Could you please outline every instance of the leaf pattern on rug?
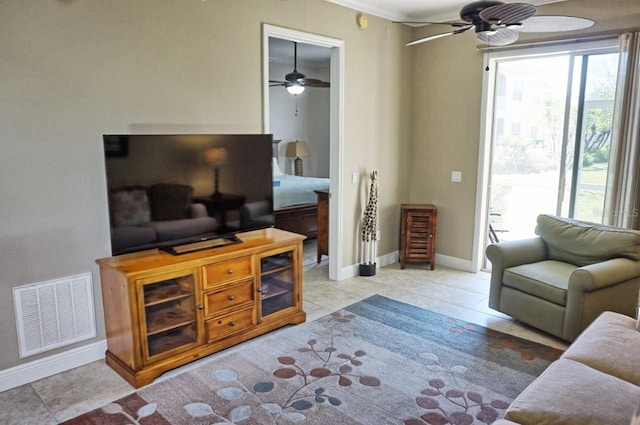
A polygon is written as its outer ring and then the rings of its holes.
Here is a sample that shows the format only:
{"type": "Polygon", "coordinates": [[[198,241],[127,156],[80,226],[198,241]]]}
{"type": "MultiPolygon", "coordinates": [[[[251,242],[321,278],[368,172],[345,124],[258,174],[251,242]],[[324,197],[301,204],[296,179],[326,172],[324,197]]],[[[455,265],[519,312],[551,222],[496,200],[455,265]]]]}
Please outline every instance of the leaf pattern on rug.
{"type": "MultiPolygon", "coordinates": [[[[270,414],[275,424],[281,419],[292,424],[306,420],[307,416],[303,412],[311,409],[317,404],[327,404],[338,408],[343,402],[323,386],[317,387],[320,381],[327,381],[327,385],[337,385],[341,387],[349,387],[356,383],[369,387],[379,387],[382,383],[377,377],[361,374],[355,368],[364,365],[365,350],[356,350],[352,353],[341,352],[335,343],[335,336],[343,331],[337,328],[336,324],[347,324],[358,316],[354,314],[343,314],[335,311],[323,325],[327,332],[328,344],[322,344],[317,338],[309,339],[304,347],[298,348],[295,355],[280,355],[276,360],[279,365],[271,374],[276,378],[283,380],[298,379],[298,383],[294,390],[290,392],[285,401],[266,400],[271,392],[277,388],[277,381],[264,381],[256,383],[249,389],[237,371],[232,369],[217,369],[212,372],[212,379],[230,384],[216,391],[217,396],[228,401],[238,401],[247,396],[257,399],[261,408],[270,414]],[[308,356],[314,361],[314,367],[304,368],[295,356],[308,356]]],[[[250,404],[243,404],[233,409],[226,417],[218,412],[208,403],[199,402],[186,404],[183,409],[193,418],[215,416],[219,419],[233,423],[237,423],[251,418],[254,413],[250,404]]]]}
{"type": "Polygon", "coordinates": [[[102,407],[102,411],[107,414],[112,415],[121,415],[125,417],[130,424],[137,425],[141,425],[140,420],[146,417],[150,416],[156,412],[157,408],[157,403],[150,403],[139,408],[137,412],[137,418],[132,417],[131,415],[124,411],[124,409],[118,404],[114,402],[102,407]]]}
{"type": "Polygon", "coordinates": [[[422,390],[415,400],[417,406],[430,411],[423,414],[418,418],[409,418],[404,421],[404,425],[472,425],[476,418],[480,423],[491,424],[500,416],[499,410],[507,409],[509,402],[497,399],[485,401],[482,395],[476,391],[468,390],[469,382],[462,377],[469,369],[461,365],[456,365],[448,367],[442,363],[438,356],[432,353],[421,353],[419,357],[430,363],[425,366],[427,370],[444,376],[448,376],[449,382],[439,378],[427,380],[428,387],[422,390]]]}

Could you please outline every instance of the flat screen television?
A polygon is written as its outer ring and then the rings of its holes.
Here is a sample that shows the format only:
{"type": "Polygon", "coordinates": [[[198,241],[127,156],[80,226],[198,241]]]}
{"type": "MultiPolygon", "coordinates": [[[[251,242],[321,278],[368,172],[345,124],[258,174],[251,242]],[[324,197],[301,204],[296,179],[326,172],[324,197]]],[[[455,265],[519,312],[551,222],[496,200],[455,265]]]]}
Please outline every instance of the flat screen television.
{"type": "Polygon", "coordinates": [[[193,134],[179,135],[103,135],[110,224],[112,254],[116,255],[157,248],[176,254],[242,241],[236,237],[237,232],[273,227],[272,135],[258,134],[193,134]]]}

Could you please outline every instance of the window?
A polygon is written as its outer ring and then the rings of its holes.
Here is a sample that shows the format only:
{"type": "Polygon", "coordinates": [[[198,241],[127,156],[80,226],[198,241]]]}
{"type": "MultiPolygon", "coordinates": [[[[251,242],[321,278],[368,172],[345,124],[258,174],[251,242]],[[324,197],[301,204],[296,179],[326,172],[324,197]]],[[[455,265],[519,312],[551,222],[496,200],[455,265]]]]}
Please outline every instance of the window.
{"type": "Polygon", "coordinates": [[[509,232],[501,233],[501,239],[519,239],[533,236],[536,217],[542,212],[602,223],[617,71],[618,55],[617,39],[589,44],[555,47],[556,51],[540,52],[545,49],[524,49],[491,55],[490,71],[495,75],[495,83],[487,111],[487,119],[494,129],[492,139],[484,142],[490,145],[490,157],[488,191],[488,208],[500,214],[501,226],[509,232]]]}

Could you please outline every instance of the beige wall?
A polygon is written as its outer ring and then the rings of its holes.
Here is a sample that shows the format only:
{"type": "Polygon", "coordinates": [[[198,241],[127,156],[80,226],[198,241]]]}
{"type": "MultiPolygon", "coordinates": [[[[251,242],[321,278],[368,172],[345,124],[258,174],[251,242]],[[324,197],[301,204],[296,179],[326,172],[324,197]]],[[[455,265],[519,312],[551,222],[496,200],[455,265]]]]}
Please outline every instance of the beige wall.
{"type": "MultiPolygon", "coordinates": [[[[11,287],[92,271],[94,279],[99,338],[104,338],[99,282],[94,260],[110,254],[102,137],[103,133],[188,132],[260,132],[262,128],[262,78],[261,23],[267,23],[345,40],[344,149],[344,207],[343,265],[357,264],[358,226],[369,180],[363,178],[358,186],[349,184],[353,170],[364,176],[374,168],[380,172],[380,256],[397,251],[400,202],[433,202],[440,208],[439,253],[470,260],[474,218],[482,64],[471,33],[405,49],[404,43],[428,30],[412,29],[370,16],[368,30],[359,30],[355,23],[356,12],[321,0],[1,0],[0,9],[0,209],[0,370],[53,353],[18,360],[11,287]],[[463,183],[455,186],[449,182],[451,169],[463,171],[463,183]]],[[[603,19],[599,31],[638,26],[638,0],[571,0],[541,8],[603,19]]]]}
{"type": "MultiPolygon", "coordinates": [[[[468,261],[472,260],[478,162],[483,67],[483,53],[476,49],[475,35],[471,29],[466,33],[439,39],[414,46],[414,78],[412,112],[414,118],[410,189],[410,201],[418,203],[433,203],[439,207],[437,253],[468,261]],[[451,183],[452,170],[462,171],[463,176],[462,183],[451,183]]],[[[538,14],[583,16],[594,19],[597,25],[580,33],[586,35],[619,33],[621,29],[640,29],[640,2],[636,0],[614,0],[605,2],[598,0],[569,0],[564,2],[540,7],[538,14]]],[[[543,41],[561,37],[576,38],[576,33],[542,34],[529,33],[520,37],[521,42],[543,41]]],[[[414,37],[418,38],[431,33],[443,32],[442,27],[432,28],[424,27],[417,30],[414,37]]]]}
{"type": "Polygon", "coordinates": [[[262,23],[266,23],[345,40],[346,57],[344,186],[344,265],[357,264],[357,228],[364,188],[350,184],[351,170],[363,172],[376,168],[380,171],[382,232],[388,236],[380,245],[381,255],[397,249],[397,205],[409,196],[407,187],[410,129],[411,52],[402,45],[410,36],[411,29],[372,17],[366,32],[356,27],[356,12],[321,0],[56,0],[46,1],[4,0],[0,2],[0,118],[0,342],[0,370],[65,350],[60,350],[18,360],[11,287],[92,271],[100,340],[104,338],[99,276],[93,260],[110,254],[104,163],[101,138],[104,133],[193,132],[262,132],[262,23]]]}

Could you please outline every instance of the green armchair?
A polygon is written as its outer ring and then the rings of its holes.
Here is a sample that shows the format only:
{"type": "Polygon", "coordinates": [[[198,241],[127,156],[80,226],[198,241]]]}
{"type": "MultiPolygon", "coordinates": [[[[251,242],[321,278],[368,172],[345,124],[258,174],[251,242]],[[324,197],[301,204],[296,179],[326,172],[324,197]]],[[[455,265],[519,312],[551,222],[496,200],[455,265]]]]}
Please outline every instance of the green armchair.
{"type": "Polygon", "coordinates": [[[491,244],[485,249],[492,266],[489,299],[489,307],[506,314],[522,322],[568,341],[572,341],[603,311],[613,311],[635,317],[640,285],[640,232],[543,214],[537,217],[536,238],[491,244]]]}

